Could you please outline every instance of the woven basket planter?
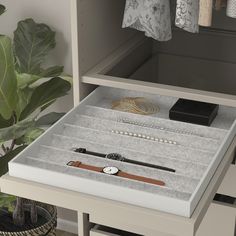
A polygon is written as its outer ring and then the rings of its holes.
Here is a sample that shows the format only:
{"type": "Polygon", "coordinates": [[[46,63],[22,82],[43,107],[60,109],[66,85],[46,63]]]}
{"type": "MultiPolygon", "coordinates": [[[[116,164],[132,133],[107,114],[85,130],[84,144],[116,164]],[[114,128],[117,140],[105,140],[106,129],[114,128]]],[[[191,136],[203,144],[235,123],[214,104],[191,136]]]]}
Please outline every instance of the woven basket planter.
{"type": "Polygon", "coordinates": [[[46,235],[51,236],[56,236],[57,216],[57,212],[56,207],[50,205],[37,202],[37,204],[38,214],[45,218],[47,222],[44,224],[38,227],[30,229],[30,230],[14,232],[8,232],[0,231],[0,236],[42,236],[46,235]]]}

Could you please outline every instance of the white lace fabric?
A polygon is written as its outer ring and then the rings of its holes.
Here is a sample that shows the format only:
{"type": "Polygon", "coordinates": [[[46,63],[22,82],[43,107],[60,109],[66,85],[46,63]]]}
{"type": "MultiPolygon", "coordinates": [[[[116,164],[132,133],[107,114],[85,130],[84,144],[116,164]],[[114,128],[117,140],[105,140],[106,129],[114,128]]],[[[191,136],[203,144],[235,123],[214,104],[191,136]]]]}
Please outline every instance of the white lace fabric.
{"type": "Polygon", "coordinates": [[[180,28],[188,32],[195,33],[199,33],[199,26],[209,27],[212,23],[212,17],[213,1],[216,10],[219,10],[227,4],[227,8],[226,10],[227,16],[236,18],[236,0],[126,0],[126,4],[125,9],[122,27],[124,28],[129,27],[133,28],[137,30],[145,32],[145,35],[159,41],[169,41],[172,37],[172,33],[171,24],[173,19],[175,19],[175,25],[180,28]],[[173,11],[172,6],[174,9],[173,11]]]}
{"type": "Polygon", "coordinates": [[[144,31],[146,36],[151,37],[159,41],[169,41],[172,37],[171,23],[170,8],[170,4],[169,0],[126,0],[126,4],[123,22],[122,27],[130,27],[140,31],[144,31]]]}
{"type": "Polygon", "coordinates": [[[199,31],[198,18],[199,20],[199,0],[177,0],[176,12],[175,25],[180,28],[181,28],[186,31],[193,33],[198,33],[199,31]]]}

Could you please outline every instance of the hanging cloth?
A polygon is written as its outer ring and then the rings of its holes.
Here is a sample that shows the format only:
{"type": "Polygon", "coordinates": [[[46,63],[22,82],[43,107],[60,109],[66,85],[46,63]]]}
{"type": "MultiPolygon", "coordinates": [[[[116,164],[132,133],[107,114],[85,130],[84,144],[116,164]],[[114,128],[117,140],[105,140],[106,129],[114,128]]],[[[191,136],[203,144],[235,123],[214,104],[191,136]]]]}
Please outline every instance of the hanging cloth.
{"type": "Polygon", "coordinates": [[[197,33],[199,30],[198,22],[199,14],[199,0],[177,0],[176,11],[175,25],[180,28],[192,33],[197,33]]]}
{"type": "Polygon", "coordinates": [[[204,26],[207,27],[211,26],[212,22],[212,16],[213,4],[213,0],[200,0],[199,5],[199,22],[198,22],[200,26],[204,26]]]}
{"type": "Polygon", "coordinates": [[[125,9],[123,22],[122,26],[123,28],[130,27],[140,31],[144,31],[146,36],[154,38],[155,40],[164,41],[169,41],[172,37],[171,27],[170,4],[169,0],[126,0],[126,4],[125,9]]]}
{"type": "Polygon", "coordinates": [[[226,15],[233,18],[236,18],[236,0],[228,0],[227,2],[226,15]]]}
{"type": "Polygon", "coordinates": [[[219,11],[220,10],[224,7],[226,7],[227,3],[227,0],[215,0],[215,2],[214,6],[215,10],[219,11]]]}

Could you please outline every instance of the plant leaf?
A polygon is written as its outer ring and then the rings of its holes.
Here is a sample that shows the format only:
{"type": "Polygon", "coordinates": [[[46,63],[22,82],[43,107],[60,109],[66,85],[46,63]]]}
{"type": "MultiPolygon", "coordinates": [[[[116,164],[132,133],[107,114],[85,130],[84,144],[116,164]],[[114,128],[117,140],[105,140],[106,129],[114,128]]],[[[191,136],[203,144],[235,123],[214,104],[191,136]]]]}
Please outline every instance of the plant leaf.
{"type": "Polygon", "coordinates": [[[72,85],[73,85],[73,79],[71,75],[65,74],[64,73],[59,77],[67,81],[72,85]]]}
{"type": "Polygon", "coordinates": [[[15,143],[17,146],[24,145],[24,136],[21,137],[16,139],[15,138],[15,143]]]}
{"type": "Polygon", "coordinates": [[[17,101],[17,93],[16,95],[17,83],[16,76],[14,68],[14,61],[13,57],[12,46],[10,38],[3,36],[0,35],[0,114],[1,114],[3,118],[7,120],[10,119],[15,108],[17,101]]]}
{"type": "Polygon", "coordinates": [[[16,204],[14,204],[16,200],[17,197],[15,196],[10,195],[2,193],[0,193],[0,214],[2,210],[3,212],[3,208],[6,208],[8,212],[13,212],[14,210],[14,205],[16,204]]]}
{"type": "Polygon", "coordinates": [[[35,82],[41,78],[40,76],[34,75],[23,73],[17,73],[17,87],[21,89],[23,89],[31,84],[35,82]]]}
{"type": "Polygon", "coordinates": [[[6,128],[0,129],[0,143],[1,143],[5,142],[9,140],[16,139],[22,136],[34,127],[35,123],[36,122],[32,119],[28,119],[17,123],[17,124],[11,126],[6,128]]]}
{"type": "Polygon", "coordinates": [[[18,99],[19,97],[16,110],[17,116],[18,118],[22,112],[29,103],[30,103],[32,94],[33,94],[34,89],[32,89],[28,87],[27,87],[23,89],[19,89],[18,92],[18,99]]]}
{"type": "Polygon", "coordinates": [[[0,158],[0,176],[1,176],[8,172],[8,162],[10,161],[23,150],[26,146],[25,145],[23,146],[18,147],[12,151],[1,157],[0,158]]]}
{"type": "Polygon", "coordinates": [[[24,73],[38,75],[41,73],[41,66],[50,50],[54,49],[56,44],[55,39],[55,32],[50,29],[50,27],[45,24],[40,24],[36,23],[33,19],[28,19],[19,22],[16,30],[14,33],[14,43],[15,55],[17,60],[17,64],[18,64],[17,68],[20,73],[24,73]]]}
{"type": "Polygon", "coordinates": [[[43,68],[41,71],[40,76],[45,78],[52,77],[56,77],[61,75],[64,69],[64,67],[62,66],[55,66],[51,67],[47,69],[44,70],[43,68]]]}
{"type": "Polygon", "coordinates": [[[54,103],[56,102],[56,99],[53,100],[47,103],[40,108],[41,112],[46,109],[54,103]]]}
{"type": "Polygon", "coordinates": [[[0,4],[0,15],[2,15],[6,10],[5,6],[4,6],[0,4]]]}
{"type": "Polygon", "coordinates": [[[21,138],[23,143],[26,145],[28,145],[37,139],[40,135],[44,133],[44,130],[39,128],[33,128],[30,130],[21,138]]]}
{"type": "Polygon", "coordinates": [[[11,126],[14,122],[14,120],[12,116],[9,120],[5,120],[0,114],[0,129],[5,128],[11,126]]]}
{"type": "Polygon", "coordinates": [[[50,113],[46,115],[41,117],[36,121],[36,125],[37,127],[40,126],[38,127],[43,126],[50,126],[52,125],[65,115],[65,113],[59,113],[53,112],[51,113],[50,113]]]}
{"type": "Polygon", "coordinates": [[[38,108],[44,108],[49,104],[50,104],[58,98],[66,95],[67,93],[71,88],[71,87],[70,83],[64,80],[59,77],[56,77],[40,85],[36,88],[35,89],[32,95],[30,103],[28,104],[22,113],[20,119],[22,120],[24,119],[38,108]]]}

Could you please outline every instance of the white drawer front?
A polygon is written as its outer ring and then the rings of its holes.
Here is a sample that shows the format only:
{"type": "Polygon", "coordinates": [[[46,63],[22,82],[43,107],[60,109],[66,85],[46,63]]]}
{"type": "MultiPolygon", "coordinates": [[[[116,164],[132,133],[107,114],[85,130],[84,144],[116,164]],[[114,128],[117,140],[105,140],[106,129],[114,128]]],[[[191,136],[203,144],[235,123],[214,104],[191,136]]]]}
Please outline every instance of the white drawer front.
{"type": "Polygon", "coordinates": [[[217,192],[220,194],[226,195],[229,196],[236,198],[236,187],[235,183],[236,177],[236,165],[234,165],[232,164],[226,174],[224,179],[217,192]]]}
{"type": "Polygon", "coordinates": [[[204,236],[209,235],[220,236],[224,235],[231,236],[235,236],[235,223],[236,211],[236,207],[234,206],[221,205],[217,203],[213,203],[209,208],[207,213],[202,222],[197,232],[196,236],[204,236]]]}

